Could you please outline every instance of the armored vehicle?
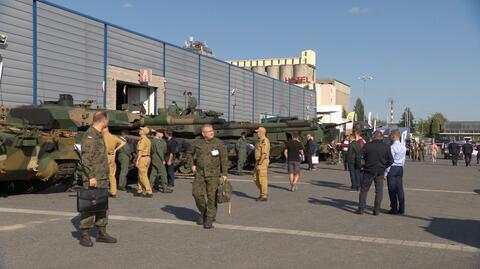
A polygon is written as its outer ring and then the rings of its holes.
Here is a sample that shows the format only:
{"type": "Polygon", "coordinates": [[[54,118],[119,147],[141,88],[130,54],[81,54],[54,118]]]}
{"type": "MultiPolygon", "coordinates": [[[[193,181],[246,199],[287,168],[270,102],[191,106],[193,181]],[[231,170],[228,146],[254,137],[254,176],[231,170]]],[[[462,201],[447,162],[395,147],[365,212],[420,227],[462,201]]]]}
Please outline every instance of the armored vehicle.
{"type": "Polygon", "coordinates": [[[66,130],[62,130],[58,129],[47,132],[41,131],[34,127],[27,125],[14,125],[1,123],[0,126],[0,193],[29,193],[38,191],[48,187],[58,182],[73,180],[74,175],[79,156],[74,149],[75,143],[74,137],[76,133],[66,130]]]}

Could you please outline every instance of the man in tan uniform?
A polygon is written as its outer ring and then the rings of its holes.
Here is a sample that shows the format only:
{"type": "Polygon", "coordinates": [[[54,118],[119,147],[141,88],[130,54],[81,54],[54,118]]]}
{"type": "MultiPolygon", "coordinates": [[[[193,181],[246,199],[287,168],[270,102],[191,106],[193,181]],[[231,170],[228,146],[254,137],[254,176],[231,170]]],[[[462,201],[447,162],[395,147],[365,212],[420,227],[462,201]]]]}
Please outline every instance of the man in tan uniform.
{"type": "Polygon", "coordinates": [[[263,127],[259,127],[256,131],[257,133],[258,141],[255,146],[255,166],[253,176],[253,180],[259,189],[260,191],[260,195],[256,201],[268,201],[268,182],[267,173],[269,162],[270,147],[270,143],[266,135],[266,129],[263,127]]]}
{"type": "Polygon", "coordinates": [[[138,178],[137,191],[134,196],[142,196],[146,198],[152,198],[153,196],[148,176],[148,172],[151,160],[150,154],[151,152],[151,143],[148,137],[150,130],[148,127],[141,127],[139,132],[140,136],[141,136],[137,146],[137,153],[136,166],[138,170],[138,178]],[[144,194],[143,192],[147,192],[144,194]]]}
{"type": "Polygon", "coordinates": [[[110,197],[116,198],[117,192],[117,181],[115,176],[116,172],[116,152],[123,147],[126,143],[118,137],[110,133],[108,127],[102,130],[105,145],[108,157],[109,174],[110,192],[110,197]]]}

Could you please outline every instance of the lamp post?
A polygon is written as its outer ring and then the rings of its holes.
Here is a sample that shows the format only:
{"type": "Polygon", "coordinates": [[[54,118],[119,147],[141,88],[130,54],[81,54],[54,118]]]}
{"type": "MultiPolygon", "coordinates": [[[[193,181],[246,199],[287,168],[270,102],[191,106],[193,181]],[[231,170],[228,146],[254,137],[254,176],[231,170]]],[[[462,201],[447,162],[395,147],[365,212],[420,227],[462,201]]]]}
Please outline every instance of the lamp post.
{"type": "Polygon", "coordinates": [[[364,111],[366,111],[366,95],[365,97],[366,91],[366,84],[368,80],[372,80],[373,78],[372,76],[368,75],[365,75],[358,77],[358,79],[363,81],[363,97],[364,111]]]}

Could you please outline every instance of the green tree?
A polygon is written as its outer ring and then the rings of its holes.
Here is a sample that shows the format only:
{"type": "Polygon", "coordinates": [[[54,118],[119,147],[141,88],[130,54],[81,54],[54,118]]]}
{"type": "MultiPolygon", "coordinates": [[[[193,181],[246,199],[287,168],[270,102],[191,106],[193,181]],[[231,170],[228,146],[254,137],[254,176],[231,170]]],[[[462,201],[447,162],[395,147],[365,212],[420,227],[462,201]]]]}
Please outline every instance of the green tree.
{"type": "Polygon", "coordinates": [[[440,133],[444,130],[444,126],[447,119],[440,113],[436,113],[429,117],[427,121],[427,129],[428,131],[427,136],[433,138],[438,138],[440,133]]]}
{"type": "Polygon", "coordinates": [[[342,107],[342,118],[347,118],[347,114],[348,114],[344,107],[342,107]]]}
{"type": "Polygon", "coordinates": [[[354,110],[357,116],[357,120],[360,121],[365,122],[366,120],[365,112],[364,110],[364,106],[360,98],[357,98],[354,108],[354,110]]]}

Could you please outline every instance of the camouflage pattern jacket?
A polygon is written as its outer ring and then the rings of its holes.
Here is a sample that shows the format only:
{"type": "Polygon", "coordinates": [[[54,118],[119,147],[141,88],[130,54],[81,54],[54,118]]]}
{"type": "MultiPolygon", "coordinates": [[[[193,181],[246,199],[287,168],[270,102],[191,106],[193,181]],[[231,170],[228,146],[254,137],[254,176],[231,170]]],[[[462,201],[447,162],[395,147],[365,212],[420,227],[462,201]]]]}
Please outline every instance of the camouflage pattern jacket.
{"type": "Polygon", "coordinates": [[[103,137],[102,133],[98,131],[92,126],[85,133],[82,139],[81,148],[81,162],[84,173],[86,179],[95,178],[98,180],[106,180],[109,175],[109,169],[106,148],[103,137]]]}
{"type": "Polygon", "coordinates": [[[216,138],[210,139],[212,140],[207,140],[203,138],[198,138],[193,141],[187,153],[187,158],[189,166],[195,165],[197,168],[197,174],[204,177],[212,177],[227,176],[228,168],[228,158],[226,148],[224,144],[220,139],[216,138]]]}

